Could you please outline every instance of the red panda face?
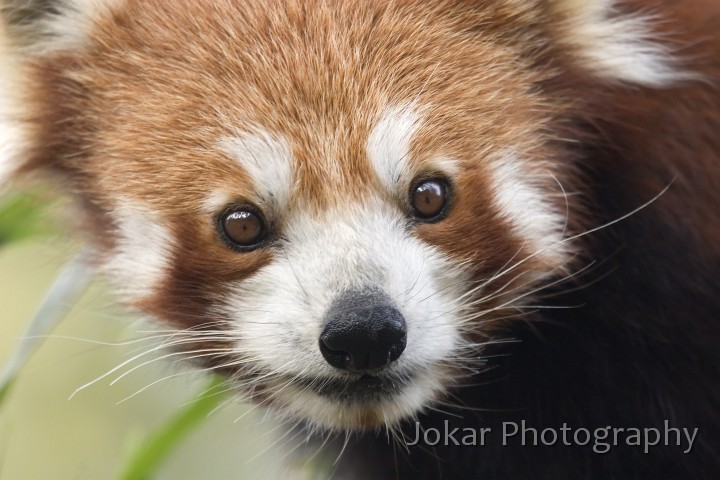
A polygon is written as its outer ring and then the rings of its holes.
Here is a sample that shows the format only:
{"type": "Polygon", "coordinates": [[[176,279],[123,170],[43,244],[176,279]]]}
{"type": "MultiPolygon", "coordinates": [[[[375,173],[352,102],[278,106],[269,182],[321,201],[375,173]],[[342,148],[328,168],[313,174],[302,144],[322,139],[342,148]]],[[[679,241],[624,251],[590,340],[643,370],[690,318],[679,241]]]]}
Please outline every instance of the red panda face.
{"type": "MultiPolygon", "coordinates": [[[[330,429],[360,429],[390,425],[433,404],[482,361],[483,343],[495,339],[538,289],[566,271],[573,250],[569,240],[580,207],[568,204],[565,189],[577,181],[567,153],[555,136],[575,101],[561,92],[563,68],[580,75],[581,67],[559,64],[538,66],[538,57],[557,46],[543,26],[553,9],[543,2],[500,2],[486,7],[467,2],[203,2],[126,1],[95,11],[81,45],[48,47],[30,67],[35,76],[29,96],[41,141],[34,149],[34,165],[58,176],[78,199],[100,263],[125,301],[178,331],[178,349],[227,375],[240,391],[283,412],[330,429]]],[[[663,74],[656,69],[647,81],[655,81],[663,74]]]]}

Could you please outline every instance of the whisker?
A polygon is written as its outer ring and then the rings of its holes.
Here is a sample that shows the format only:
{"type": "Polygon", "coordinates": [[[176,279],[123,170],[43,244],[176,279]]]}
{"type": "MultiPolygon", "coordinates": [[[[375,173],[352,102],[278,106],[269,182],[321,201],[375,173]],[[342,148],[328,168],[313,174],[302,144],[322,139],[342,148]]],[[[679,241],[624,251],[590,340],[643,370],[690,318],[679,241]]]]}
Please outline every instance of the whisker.
{"type": "Polygon", "coordinates": [[[174,373],[158,379],[150,383],[139,389],[130,395],[126,397],[115,403],[115,405],[120,405],[133,398],[141,393],[158,384],[166,381],[170,379],[188,375],[193,374],[204,373],[212,369],[210,368],[205,368],[203,369],[174,373]]]}

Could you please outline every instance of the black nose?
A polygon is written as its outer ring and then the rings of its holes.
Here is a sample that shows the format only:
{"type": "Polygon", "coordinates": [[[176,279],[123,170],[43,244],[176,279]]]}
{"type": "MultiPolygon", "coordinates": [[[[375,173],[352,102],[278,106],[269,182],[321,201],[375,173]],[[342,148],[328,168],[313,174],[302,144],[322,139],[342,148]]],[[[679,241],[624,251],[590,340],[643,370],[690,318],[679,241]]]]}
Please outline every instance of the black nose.
{"type": "Polygon", "coordinates": [[[398,310],[389,305],[387,300],[378,294],[364,293],[346,294],[333,304],[327,315],[327,322],[320,337],[320,350],[327,362],[336,368],[358,372],[364,372],[379,369],[398,359],[405,348],[407,335],[406,324],[402,315],[398,310]]]}

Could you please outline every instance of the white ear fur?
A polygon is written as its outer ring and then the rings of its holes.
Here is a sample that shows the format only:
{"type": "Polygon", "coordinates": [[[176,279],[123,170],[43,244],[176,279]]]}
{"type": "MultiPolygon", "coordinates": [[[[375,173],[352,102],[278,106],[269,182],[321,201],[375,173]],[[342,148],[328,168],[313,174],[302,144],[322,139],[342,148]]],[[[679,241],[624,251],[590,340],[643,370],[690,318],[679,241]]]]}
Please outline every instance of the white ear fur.
{"type": "Polygon", "coordinates": [[[20,48],[26,54],[40,55],[61,50],[74,50],[81,49],[85,44],[95,18],[108,13],[111,8],[123,0],[52,0],[48,1],[30,0],[0,0],[2,8],[2,20],[7,26],[8,33],[14,48],[20,48]]]}
{"type": "Polygon", "coordinates": [[[23,142],[21,138],[23,133],[17,123],[12,120],[18,114],[19,108],[15,87],[22,84],[18,80],[19,71],[16,64],[16,60],[10,53],[9,39],[6,34],[4,26],[0,22],[0,59],[3,63],[0,69],[0,196],[4,193],[8,186],[9,179],[17,167],[18,150],[23,142]]]}
{"type": "Polygon", "coordinates": [[[629,82],[654,87],[664,86],[684,77],[683,73],[673,68],[673,60],[666,47],[653,38],[650,26],[653,20],[652,16],[637,14],[622,15],[617,12],[614,0],[551,0],[550,4],[557,18],[560,18],[560,40],[574,51],[583,67],[591,71],[597,76],[608,80],[629,82]]]}

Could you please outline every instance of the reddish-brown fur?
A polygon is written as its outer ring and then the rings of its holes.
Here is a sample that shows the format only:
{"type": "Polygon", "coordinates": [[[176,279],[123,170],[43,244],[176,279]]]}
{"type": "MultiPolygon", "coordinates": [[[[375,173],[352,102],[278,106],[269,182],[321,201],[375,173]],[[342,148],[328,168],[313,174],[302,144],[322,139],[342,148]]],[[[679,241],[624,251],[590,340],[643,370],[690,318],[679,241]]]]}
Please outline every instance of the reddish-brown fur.
{"type": "MultiPolygon", "coordinates": [[[[79,55],[63,54],[36,62],[39,83],[34,90],[43,141],[34,163],[61,172],[81,198],[88,198],[99,211],[111,211],[120,195],[161,213],[180,239],[178,264],[164,289],[141,306],[176,322],[175,309],[166,308],[184,298],[201,298],[222,282],[244,277],[269,259],[263,252],[238,257],[218,240],[213,225],[198,208],[209,193],[220,187],[235,191],[239,199],[253,194],[241,168],[233,168],[215,142],[218,138],[255,124],[290,137],[300,176],[293,203],[298,209],[322,209],[333,202],[364,195],[367,189],[380,190],[365,160],[365,141],[383,107],[410,100],[432,106],[413,150],[420,160],[441,154],[459,158],[468,172],[460,177],[456,206],[445,223],[420,227],[417,234],[459,258],[483,260],[479,279],[496,271],[521,248],[492,207],[489,179],[477,165],[488,161],[498,149],[509,146],[546,167],[550,157],[561,168],[567,153],[547,143],[553,122],[565,115],[575,99],[542,95],[537,88],[555,76],[554,65],[540,64],[536,54],[530,55],[549,34],[537,13],[493,6],[481,10],[466,1],[440,5],[412,2],[360,2],[291,4],[275,9],[270,4],[243,6],[230,2],[213,2],[211,7],[197,2],[129,2],[94,29],[89,49],[79,55]],[[328,158],[342,166],[342,177],[330,181],[324,170],[328,158]],[[478,24],[500,28],[481,41],[473,42],[478,24]]],[[[96,220],[97,238],[111,241],[110,223],[96,220]]]]}
{"type": "MultiPolygon", "coordinates": [[[[545,320],[532,328],[511,317],[473,333],[484,339],[499,327],[524,340],[514,348],[507,377],[484,389],[470,387],[457,395],[472,408],[462,412],[470,425],[499,424],[498,417],[478,419],[466,411],[486,406],[510,419],[530,402],[529,416],[539,422],[558,421],[564,413],[578,423],[601,425],[613,421],[648,425],[663,417],[703,426],[703,442],[696,457],[673,456],[671,451],[647,461],[626,451],[606,458],[585,452],[487,449],[478,461],[478,452],[439,451],[446,478],[713,478],[720,470],[712,451],[718,439],[719,359],[714,350],[720,341],[720,6],[714,0],[622,2],[621,12],[656,11],[663,20],[653,27],[675,59],[674,68],[689,74],[674,83],[655,89],[601,78],[587,70],[572,47],[562,43],[549,1],[441,2],[367,0],[266,2],[130,0],[97,23],[84,50],[32,58],[28,123],[36,133],[24,171],[42,171],[66,186],[82,207],[86,227],[102,256],[115,247],[112,213],[120,197],[158,213],[178,241],[172,253],[173,262],[161,286],[134,304],[181,329],[204,322],[229,282],[249,277],[272,261],[273,253],[262,249],[239,256],[219,240],[212,216],[201,209],[210,191],[230,190],[238,201],[254,199],[253,184],[217,144],[217,139],[257,125],[288,137],[296,163],[296,187],[288,211],[279,212],[274,226],[281,231],[284,218],[302,210],[317,212],[375,194],[387,196],[366,158],[366,138],[386,107],[416,101],[425,117],[412,145],[412,162],[421,163],[439,155],[456,158],[462,173],[455,179],[452,209],[442,222],[417,226],[415,235],[459,261],[470,261],[474,282],[482,282],[514,258],[532,254],[494,202],[489,162],[511,147],[526,163],[550,170],[569,194],[567,199],[560,194],[553,200],[563,213],[569,199],[569,234],[580,233],[613,222],[670,188],[635,216],[570,243],[579,254],[569,272],[599,260],[599,275],[583,279],[581,292],[552,291],[560,295],[555,306],[584,305],[583,309],[526,318],[545,320]],[[328,162],[340,168],[337,176],[327,174],[328,162]]],[[[382,465],[374,474],[392,479],[396,472],[391,448],[371,436],[359,441],[353,459],[367,452],[382,465]]],[[[414,463],[399,461],[399,478],[436,478],[435,459],[416,449],[414,463]]],[[[520,272],[552,271],[541,256],[524,262],[520,272]]],[[[377,412],[367,411],[359,426],[372,427],[380,421],[377,412]]],[[[432,414],[421,419],[436,426],[443,418],[432,414]]],[[[386,198],[403,209],[405,199],[386,198]]],[[[521,275],[508,291],[523,285],[521,275]]]]}

